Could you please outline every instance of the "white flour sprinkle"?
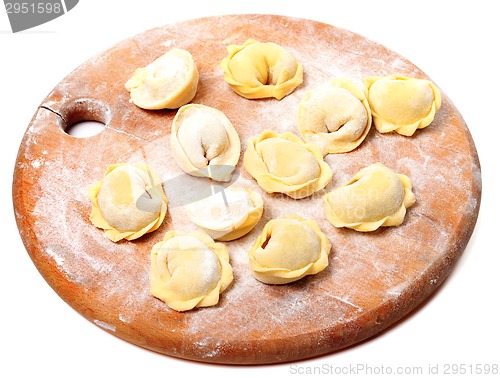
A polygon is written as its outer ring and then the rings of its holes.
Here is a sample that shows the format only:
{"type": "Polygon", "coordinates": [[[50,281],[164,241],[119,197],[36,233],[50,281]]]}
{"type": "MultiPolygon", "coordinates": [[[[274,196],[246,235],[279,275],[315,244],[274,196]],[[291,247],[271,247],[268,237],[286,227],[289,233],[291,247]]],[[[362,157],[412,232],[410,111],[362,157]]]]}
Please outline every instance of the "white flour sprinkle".
{"type": "Polygon", "coordinates": [[[95,321],[94,319],[94,323],[100,327],[104,329],[112,332],[116,332],[116,327],[107,323],[96,319],[95,321]]]}

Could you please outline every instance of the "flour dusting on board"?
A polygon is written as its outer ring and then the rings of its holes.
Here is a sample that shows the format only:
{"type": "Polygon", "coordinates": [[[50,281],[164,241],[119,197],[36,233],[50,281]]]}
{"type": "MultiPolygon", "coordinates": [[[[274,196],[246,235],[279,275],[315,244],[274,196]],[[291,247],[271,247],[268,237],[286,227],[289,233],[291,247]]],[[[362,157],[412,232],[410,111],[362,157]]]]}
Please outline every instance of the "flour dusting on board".
{"type": "Polygon", "coordinates": [[[108,331],[114,332],[116,331],[116,327],[107,323],[96,319],[95,321],[94,319],[94,323],[100,327],[108,331]]]}
{"type": "Polygon", "coordinates": [[[448,259],[454,260],[464,247],[455,235],[464,218],[473,218],[480,204],[471,192],[480,180],[480,171],[472,155],[473,150],[467,131],[446,96],[434,122],[410,138],[395,134],[381,134],[373,127],[364,142],[353,152],[325,157],[333,172],[333,179],[324,189],[307,198],[294,200],[284,195],[265,193],[245,170],[242,161],[248,139],[267,129],[300,135],[297,128],[297,108],[305,92],[334,77],[349,78],[362,88],[363,77],[396,73],[424,77],[423,73],[405,59],[347,31],[327,29],[327,35],[315,23],[302,21],[301,33],[296,35],[297,21],[288,20],[282,24],[283,33],[278,33],[254,16],[244,16],[256,27],[248,29],[238,21],[215,18],[216,27],[205,20],[156,29],[135,37],[92,59],[54,89],[36,116],[25,137],[24,155],[18,164],[32,203],[28,215],[16,208],[16,216],[30,218],[32,253],[57,287],[64,287],[63,298],[98,326],[118,336],[166,353],[204,360],[222,361],[229,352],[243,356],[252,345],[266,346],[269,339],[285,343],[290,339],[314,343],[319,351],[327,351],[335,342],[347,344],[390,324],[389,316],[401,317],[414,306],[412,293],[430,292],[444,278],[427,274],[438,274],[448,259]],[[250,233],[235,241],[226,242],[234,272],[234,281],[221,296],[216,306],[177,313],[149,293],[150,249],[171,229],[190,231],[197,229],[189,220],[180,194],[193,190],[170,152],[169,133],[175,110],[148,112],[135,108],[129,101],[128,94],[119,84],[102,81],[102,72],[110,72],[116,80],[124,83],[135,68],[158,55],[158,46],[191,50],[200,72],[200,84],[193,102],[214,107],[224,112],[240,135],[242,151],[235,185],[259,191],[264,199],[264,212],[261,220],[250,233]],[[169,201],[167,218],[159,229],[132,242],[112,242],[89,221],[91,206],[87,196],[88,188],[103,177],[108,164],[145,162],[159,175],[169,201]],[[379,162],[411,178],[417,201],[408,211],[403,225],[366,233],[334,228],[325,218],[321,196],[348,181],[360,168],[379,162]],[[248,265],[248,251],[268,220],[289,214],[315,220],[332,244],[328,267],[324,271],[287,285],[266,285],[253,278],[248,265]],[[227,43],[242,44],[247,38],[264,39],[270,37],[293,52],[304,67],[304,83],[284,99],[247,100],[235,94],[224,81],[218,62],[225,56],[227,43]],[[110,110],[109,121],[103,132],[91,138],[76,139],[64,134],[57,122],[56,110],[77,92],[84,97],[105,98],[110,110]],[[169,344],[170,337],[182,342],[169,344]],[[115,57],[129,56],[130,62],[115,57]],[[463,154],[463,145],[471,149],[463,154]],[[92,308],[83,307],[90,300],[92,308]],[[221,21],[227,28],[217,27],[221,21]]]}

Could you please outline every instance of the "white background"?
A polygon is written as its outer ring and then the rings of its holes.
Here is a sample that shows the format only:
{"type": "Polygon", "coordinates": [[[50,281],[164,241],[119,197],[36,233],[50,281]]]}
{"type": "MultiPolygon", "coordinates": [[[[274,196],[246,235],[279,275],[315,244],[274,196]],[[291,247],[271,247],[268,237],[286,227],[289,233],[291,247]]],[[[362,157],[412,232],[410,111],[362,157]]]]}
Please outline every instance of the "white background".
{"type": "Polygon", "coordinates": [[[5,10],[0,4],[0,97],[1,159],[0,206],[1,246],[0,283],[1,297],[0,314],[1,338],[0,377],[106,377],[169,377],[182,374],[216,374],[220,376],[291,376],[308,367],[347,367],[360,364],[376,367],[422,367],[425,374],[430,364],[444,369],[445,364],[500,364],[498,295],[500,258],[497,237],[499,221],[499,169],[498,146],[500,142],[499,43],[500,29],[495,1],[320,1],[314,0],[192,1],[124,1],[80,0],[79,4],[65,16],[24,32],[12,34],[5,10]],[[15,224],[11,196],[12,176],[17,152],[23,135],[37,107],[55,85],[80,64],[122,40],[157,26],[199,17],[235,13],[269,13],[313,19],[351,30],[382,44],[410,60],[430,76],[451,99],[466,121],[475,142],[482,166],[483,192],[480,214],[472,239],[455,269],[435,295],[415,312],[380,336],[344,351],[299,363],[259,367],[218,366],[189,362],[152,353],[122,341],[81,317],[57,296],[38,273],[25,251],[15,224]]]}

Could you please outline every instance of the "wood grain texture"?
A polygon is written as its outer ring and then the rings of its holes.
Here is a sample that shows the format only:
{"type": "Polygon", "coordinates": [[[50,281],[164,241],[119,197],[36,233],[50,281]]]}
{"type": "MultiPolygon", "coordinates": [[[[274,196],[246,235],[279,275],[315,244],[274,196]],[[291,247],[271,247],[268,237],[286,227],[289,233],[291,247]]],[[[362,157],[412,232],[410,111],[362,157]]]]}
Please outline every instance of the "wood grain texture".
{"type": "Polygon", "coordinates": [[[238,184],[260,191],[264,198],[264,215],[255,229],[241,239],[225,243],[229,250],[235,278],[217,306],[178,313],[149,294],[149,252],[169,229],[192,230],[196,227],[188,221],[183,209],[181,172],[170,153],[169,134],[175,110],[149,111],[133,106],[123,85],[136,68],[147,64],[173,47],[190,50],[200,71],[199,89],[192,102],[212,106],[224,112],[239,133],[244,153],[247,139],[267,128],[298,133],[295,114],[304,92],[333,77],[347,77],[361,86],[363,77],[397,73],[411,77],[429,78],[408,60],[376,43],[354,33],[314,21],[267,15],[237,15],[199,19],[149,30],[124,41],[85,62],[54,88],[36,111],[21,144],[15,170],[13,196],[18,227],[26,249],[42,276],[64,301],[90,321],[123,340],[167,355],[206,362],[236,364],[260,364],[291,361],[330,353],[376,335],[412,311],[438,287],[449,274],[465,248],[476,223],[481,198],[481,174],[477,153],[463,118],[446,95],[433,123],[410,138],[395,134],[379,134],[373,127],[366,139],[354,152],[326,157],[333,171],[333,180],[320,194],[301,200],[264,193],[244,170],[240,158],[238,184]],[[89,220],[91,205],[86,193],[89,187],[101,178],[110,163],[145,161],[163,180],[170,208],[162,228],[135,241],[112,243],[89,220]],[[358,170],[377,161],[411,178],[417,199],[402,225],[365,233],[331,227],[324,215],[320,196],[349,180],[358,170]],[[284,286],[265,285],[255,280],[248,270],[247,251],[268,220],[289,213],[315,219],[333,244],[329,268],[318,274],[284,286]],[[304,66],[305,82],[284,100],[247,100],[231,92],[217,63],[226,55],[226,45],[243,43],[249,38],[277,43],[291,50],[304,66]],[[103,133],[83,139],[68,136],[64,127],[82,119],[106,122],[103,133]]]}

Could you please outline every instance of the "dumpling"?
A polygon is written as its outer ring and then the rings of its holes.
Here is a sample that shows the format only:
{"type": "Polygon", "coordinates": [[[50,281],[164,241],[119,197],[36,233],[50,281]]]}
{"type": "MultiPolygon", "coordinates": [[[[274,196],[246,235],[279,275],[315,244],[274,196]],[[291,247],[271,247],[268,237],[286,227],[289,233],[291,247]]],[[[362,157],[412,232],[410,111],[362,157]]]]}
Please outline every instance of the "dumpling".
{"type": "Polygon", "coordinates": [[[336,78],[306,93],[299,104],[298,117],[298,129],[306,141],[317,145],[324,155],[332,153],[343,153],[351,151],[360,145],[367,135],[371,127],[372,120],[369,105],[363,92],[351,80],[336,78]]]}
{"type": "Polygon", "coordinates": [[[412,136],[417,129],[421,129],[427,127],[433,120],[437,111],[441,105],[441,94],[437,87],[430,81],[423,79],[410,78],[397,75],[391,75],[382,77],[372,77],[364,79],[365,87],[365,93],[370,106],[373,118],[373,123],[379,132],[384,133],[395,131],[400,134],[406,136],[412,136]]]}
{"type": "Polygon", "coordinates": [[[230,241],[241,237],[245,235],[253,229],[261,218],[263,211],[263,201],[261,195],[253,190],[236,187],[231,186],[201,200],[191,203],[186,206],[186,211],[189,219],[214,239],[220,241],[230,241]]]}
{"type": "Polygon", "coordinates": [[[409,177],[405,175],[396,173],[379,162],[362,169],[346,184],[323,196],[325,213],[330,223],[336,227],[345,227],[360,231],[373,231],[382,226],[399,226],[403,221],[406,213],[406,209],[414,204],[416,200],[409,177]]]}
{"type": "Polygon", "coordinates": [[[181,169],[188,174],[198,177],[209,177],[217,181],[230,181],[236,165],[240,157],[240,140],[236,131],[224,113],[214,108],[198,104],[188,104],[179,109],[173,121],[171,132],[170,143],[173,155],[181,169]]]}
{"type": "Polygon", "coordinates": [[[299,216],[293,214],[270,220],[266,225],[262,232],[253,245],[249,252],[249,263],[253,276],[260,281],[267,284],[284,284],[299,280],[305,276],[316,274],[324,270],[328,265],[328,257],[332,245],[314,220],[305,220],[299,216]]]}
{"type": "Polygon", "coordinates": [[[268,193],[283,193],[295,199],[299,199],[309,196],[325,187],[332,178],[332,172],[328,164],[323,160],[323,156],[316,145],[304,143],[300,138],[290,132],[279,134],[270,130],[266,130],[258,136],[249,139],[244,156],[244,166],[250,175],[255,178],[260,186],[268,193]]]}
{"type": "Polygon", "coordinates": [[[154,231],[159,228],[165,217],[167,209],[167,200],[160,180],[148,166],[142,163],[134,164],[116,164],[109,166],[104,178],[89,189],[88,194],[93,205],[90,220],[95,226],[104,230],[107,237],[114,242],[124,239],[129,240],[134,240],[147,233],[154,231]]]}
{"type": "Polygon", "coordinates": [[[256,99],[273,97],[279,100],[291,93],[298,86],[303,82],[303,68],[292,53],[279,45],[271,42],[264,43],[249,39],[242,45],[231,45],[227,47],[228,52],[228,56],[221,61],[220,66],[224,72],[224,79],[237,94],[248,99],[256,99]]]}
{"type": "Polygon", "coordinates": [[[150,293],[167,304],[172,309],[178,311],[186,311],[198,307],[204,307],[216,305],[219,301],[220,294],[233,282],[233,273],[227,248],[223,244],[214,242],[207,234],[200,230],[189,233],[172,230],[167,232],[163,240],[155,245],[152,249],[151,254],[150,281],[150,293]]]}
{"type": "Polygon", "coordinates": [[[199,73],[191,53],[186,50],[180,49],[172,49],[155,60],[145,67],[138,68],[130,79],[126,82],[125,87],[130,93],[132,102],[139,107],[146,109],[176,109],[190,102],[194,97],[198,88],[199,73]]]}

